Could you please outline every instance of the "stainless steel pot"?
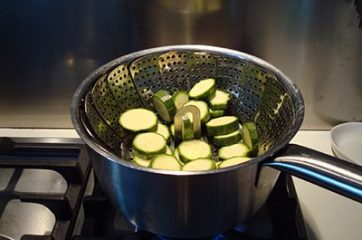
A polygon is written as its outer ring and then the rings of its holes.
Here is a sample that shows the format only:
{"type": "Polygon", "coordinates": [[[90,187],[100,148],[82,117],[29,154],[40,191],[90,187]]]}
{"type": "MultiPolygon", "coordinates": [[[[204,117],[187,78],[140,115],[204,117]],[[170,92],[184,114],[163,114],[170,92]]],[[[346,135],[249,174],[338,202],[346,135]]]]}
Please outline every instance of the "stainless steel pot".
{"type": "Polygon", "coordinates": [[[111,61],[90,74],[81,84],[74,95],[71,110],[74,127],[88,147],[99,182],[110,199],[122,212],[128,220],[142,229],[169,237],[190,238],[209,236],[228,230],[246,221],[262,206],[273,188],[279,173],[276,169],[290,173],[356,200],[362,203],[362,168],[332,157],[300,146],[288,144],[298,130],[303,120],[304,110],[302,95],[296,86],[282,73],[269,63],[250,55],[227,49],[208,46],[190,45],[181,45],[150,49],[130,54],[111,61]],[[217,79],[217,87],[229,92],[231,96],[229,113],[238,116],[241,121],[256,121],[260,140],[259,153],[257,157],[248,162],[224,169],[202,172],[180,172],[151,169],[136,166],[129,162],[129,137],[118,124],[119,114],[129,108],[142,106],[152,108],[151,98],[153,93],[161,88],[172,91],[176,89],[188,89],[202,77],[213,77],[217,79]]]}

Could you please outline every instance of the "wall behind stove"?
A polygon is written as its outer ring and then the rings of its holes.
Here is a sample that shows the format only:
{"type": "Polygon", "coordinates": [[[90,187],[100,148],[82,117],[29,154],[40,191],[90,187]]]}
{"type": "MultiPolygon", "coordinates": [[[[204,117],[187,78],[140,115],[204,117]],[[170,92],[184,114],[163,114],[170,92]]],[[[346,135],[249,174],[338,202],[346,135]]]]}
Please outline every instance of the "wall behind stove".
{"type": "Polygon", "coordinates": [[[191,43],[216,45],[236,49],[250,53],[265,59],[284,71],[300,88],[305,98],[306,108],[306,117],[303,125],[303,129],[328,129],[339,121],[362,121],[362,31],[357,6],[362,1],[332,0],[182,0],[177,1],[161,0],[66,0],[58,1],[50,0],[32,1],[18,0],[16,1],[0,1],[0,127],[72,128],[69,109],[72,94],[85,76],[104,63],[121,55],[137,50],[160,45],[191,43]]]}

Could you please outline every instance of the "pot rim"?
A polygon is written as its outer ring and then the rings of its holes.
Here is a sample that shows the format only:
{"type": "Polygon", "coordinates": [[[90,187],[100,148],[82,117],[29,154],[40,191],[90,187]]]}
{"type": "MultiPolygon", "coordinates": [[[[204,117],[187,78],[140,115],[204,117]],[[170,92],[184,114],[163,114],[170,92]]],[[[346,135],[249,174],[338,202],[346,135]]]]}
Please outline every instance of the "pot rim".
{"type": "Polygon", "coordinates": [[[87,145],[93,150],[104,157],[108,160],[116,162],[123,166],[141,171],[160,174],[179,176],[219,174],[226,172],[235,170],[248,165],[260,163],[262,161],[273,158],[276,154],[288,144],[298,131],[304,119],[304,101],[301,93],[296,84],[289,79],[286,75],[273,65],[255,56],[243,52],[220,47],[204,45],[171,45],[146,49],[131,53],[112,60],[101,66],[91,73],[80,83],[73,96],[70,108],[72,124],[74,128],[83,141],[87,145]],[[251,160],[237,165],[226,168],[199,172],[162,170],[142,167],[120,158],[93,140],[81,122],[80,108],[82,100],[86,94],[91,88],[96,79],[121,63],[128,63],[142,56],[150,54],[166,52],[175,50],[188,51],[195,51],[216,53],[250,62],[264,69],[273,72],[289,93],[295,108],[295,120],[292,128],[289,132],[284,140],[279,144],[269,149],[263,154],[254,158],[251,160]]]}

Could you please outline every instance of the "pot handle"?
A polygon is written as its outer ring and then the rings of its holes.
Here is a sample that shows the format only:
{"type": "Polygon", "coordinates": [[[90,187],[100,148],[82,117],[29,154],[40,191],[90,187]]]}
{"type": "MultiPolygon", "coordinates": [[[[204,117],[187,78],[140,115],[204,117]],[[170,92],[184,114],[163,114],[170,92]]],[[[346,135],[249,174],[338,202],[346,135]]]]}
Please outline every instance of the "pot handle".
{"type": "Polygon", "coordinates": [[[285,147],[272,162],[267,162],[262,165],[269,166],[279,170],[290,174],[325,188],[359,202],[362,203],[362,166],[357,165],[305,147],[293,144],[290,144],[285,147]]]}

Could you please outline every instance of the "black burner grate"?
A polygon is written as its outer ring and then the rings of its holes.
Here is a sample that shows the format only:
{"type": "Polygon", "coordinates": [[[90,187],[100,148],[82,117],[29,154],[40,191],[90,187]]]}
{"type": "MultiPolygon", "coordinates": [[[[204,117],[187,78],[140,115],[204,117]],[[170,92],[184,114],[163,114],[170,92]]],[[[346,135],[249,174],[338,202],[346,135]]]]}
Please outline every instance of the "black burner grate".
{"type": "Polygon", "coordinates": [[[0,168],[13,168],[14,170],[8,184],[0,193],[0,217],[3,212],[5,207],[10,200],[17,199],[23,202],[34,203],[38,203],[46,207],[55,215],[56,221],[52,232],[46,235],[41,236],[35,235],[23,235],[20,239],[25,240],[35,239],[40,240],[50,239],[57,240],[70,239],[72,234],[82,198],[84,193],[84,189],[87,182],[90,170],[90,165],[88,156],[84,145],[80,143],[47,143],[46,139],[42,142],[33,143],[27,139],[16,139],[16,141],[6,138],[2,138],[0,142],[0,168]],[[30,192],[20,192],[14,190],[24,169],[47,169],[52,170],[60,174],[67,181],[67,188],[65,193],[61,194],[30,192]]]}

